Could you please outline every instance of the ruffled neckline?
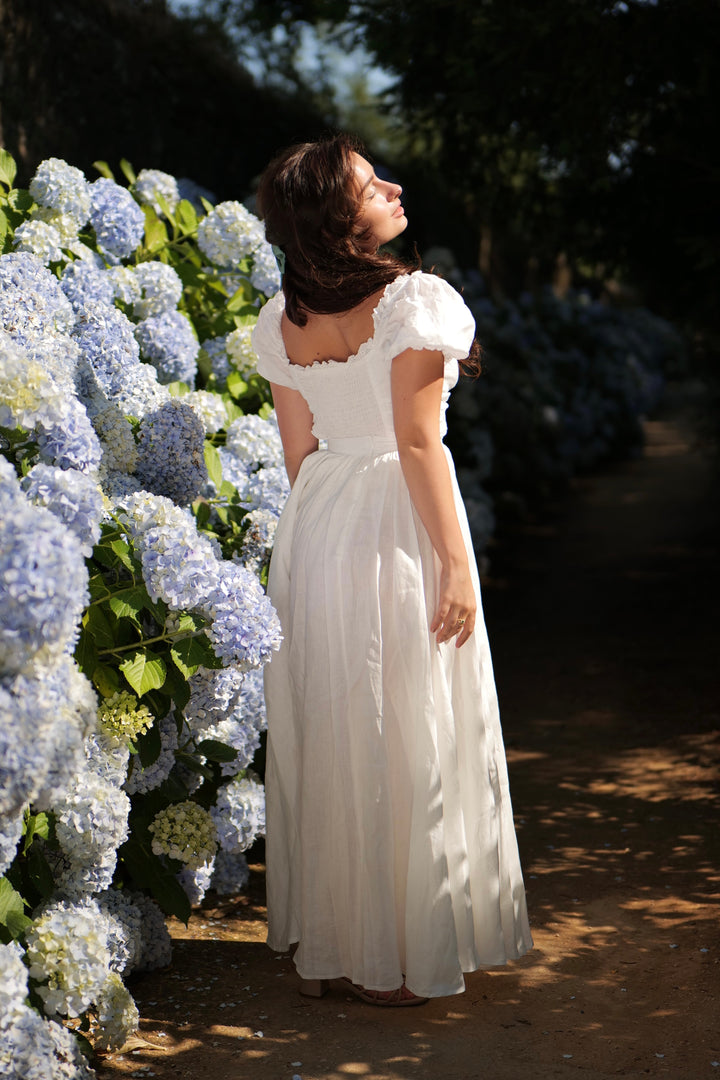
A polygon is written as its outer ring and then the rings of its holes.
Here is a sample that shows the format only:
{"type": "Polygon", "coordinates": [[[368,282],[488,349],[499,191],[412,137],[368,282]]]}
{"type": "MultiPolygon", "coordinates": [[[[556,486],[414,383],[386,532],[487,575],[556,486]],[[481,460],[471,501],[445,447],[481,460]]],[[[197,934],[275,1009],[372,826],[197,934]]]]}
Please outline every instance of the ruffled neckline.
{"type": "Polygon", "coordinates": [[[291,361],[287,355],[281,328],[281,321],[285,306],[285,298],[281,289],[269,302],[267,306],[272,304],[276,310],[272,312],[275,316],[273,327],[278,354],[288,367],[297,372],[308,372],[318,368],[343,367],[353,364],[362,359],[365,355],[377,341],[378,323],[378,318],[383,308],[403,283],[422,271],[415,271],[409,274],[401,274],[388,284],[373,310],[373,334],[360,345],[357,351],[345,360],[325,359],[315,361],[307,365],[297,364],[291,361]]]}

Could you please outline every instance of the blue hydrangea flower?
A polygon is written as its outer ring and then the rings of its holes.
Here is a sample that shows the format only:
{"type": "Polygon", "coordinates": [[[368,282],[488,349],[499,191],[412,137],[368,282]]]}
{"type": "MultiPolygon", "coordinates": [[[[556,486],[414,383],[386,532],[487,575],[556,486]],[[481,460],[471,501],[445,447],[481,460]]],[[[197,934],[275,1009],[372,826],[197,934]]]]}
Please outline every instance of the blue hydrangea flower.
{"type": "Polygon", "coordinates": [[[7,1080],[95,1080],[96,1074],[89,1066],[73,1033],[60,1023],[46,1020],[33,1008],[25,1007],[21,1015],[8,1027],[0,1044],[0,1074],[7,1080]]]}
{"type": "Polygon", "coordinates": [[[275,295],[281,288],[281,277],[276,258],[273,252],[271,245],[264,240],[253,253],[253,265],[250,278],[252,286],[268,297],[275,295]]]}
{"type": "Polygon", "coordinates": [[[236,665],[218,670],[201,669],[190,678],[191,697],[183,712],[194,735],[198,740],[207,738],[223,742],[237,751],[237,759],[222,764],[222,775],[233,776],[250,765],[260,742],[260,734],[266,726],[262,670],[241,671],[236,665]]]}
{"type": "Polygon", "coordinates": [[[161,383],[181,381],[194,386],[197,369],[197,357],[199,350],[199,344],[193,332],[190,322],[182,313],[175,311],[166,311],[162,314],[143,319],[136,327],[135,334],[142,354],[156,369],[161,383]]]}
{"type": "Polygon", "coordinates": [[[30,336],[56,332],[63,333],[72,329],[75,319],[71,305],[64,295],[57,279],[43,264],[37,256],[27,252],[5,254],[0,256],[0,326],[13,335],[19,341],[24,343],[30,336]]]}
{"type": "Polygon", "coordinates": [[[146,793],[160,786],[169,776],[175,763],[175,753],[178,748],[178,739],[177,726],[174,716],[171,712],[159,722],[158,726],[161,742],[161,751],[155,762],[147,767],[143,767],[138,755],[133,756],[130,772],[125,784],[125,789],[129,794],[146,793]]]}
{"type": "Polygon", "coordinates": [[[158,200],[158,194],[162,197],[172,213],[180,199],[180,195],[177,182],[172,175],[157,169],[143,169],[138,174],[133,187],[133,192],[140,203],[147,204],[153,207],[157,214],[162,215],[164,212],[158,200]]]}
{"type": "Polygon", "coordinates": [[[236,663],[245,669],[259,666],[269,660],[273,651],[280,647],[281,635],[279,619],[257,577],[244,567],[230,562],[220,563],[217,584],[201,608],[213,622],[207,632],[217,656],[226,664],[236,663]]]}
{"type": "Polygon", "coordinates": [[[218,841],[221,849],[231,854],[236,854],[246,851],[258,836],[265,834],[265,794],[263,786],[250,778],[237,778],[219,789],[216,804],[210,812],[217,829],[218,841]]]}
{"type": "Polygon", "coordinates": [[[236,266],[244,257],[253,253],[264,240],[263,227],[258,218],[237,201],[227,201],[217,205],[198,225],[198,245],[202,253],[215,265],[222,268],[230,268],[236,266]]]}
{"type": "Polygon", "coordinates": [[[216,195],[210,190],[190,178],[182,177],[177,179],[178,190],[181,198],[190,202],[194,207],[198,213],[205,213],[202,200],[203,199],[212,204],[216,203],[216,195]]]}
{"type": "Polygon", "coordinates": [[[108,943],[111,955],[111,971],[131,973],[140,961],[142,950],[142,928],[143,918],[141,910],[128,893],[119,889],[111,887],[95,896],[97,904],[107,920],[109,926],[108,943]]]}
{"type": "Polygon", "coordinates": [[[201,347],[210,359],[213,374],[215,378],[217,387],[220,391],[226,389],[227,377],[231,369],[226,344],[228,335],[221,335],[214,338],[207,339],[203,342],[201,347]]]}
{"type": "Polygon", "coordinates": [[[20,672],[41,649],[44,655],[57,654],[73,647],[77,638],[80,617],[88,598],[88,575],[80,544],[75,535],[47,509],[14,499],[11,512],[0,515],[0,675],[20,672]]]}
{"type": "Polygon", "coordinates": [[[22,487],[31,502],[46,507],[75,534],[80,544],[83,555],[89,557],[100,535],[100,525],[103,513],[102,493],[93,479],[77,470],[65,469],[39,464],[32,468],[22,481],[22,487]]]}
{"type": "Polygon", "coordinates": [[[273,546],[279,518],[278,512],[273,509],[262,508],[253,510],[247,514],[243,521],[246,530],[244,534],[241,553],[241,558],[244,565],[255,573],[259,575],[264,565],[268,562],[273,546]]]}
{"type": "Polygon", "coordinates": [[[244,853],[232,853],[225,851],[221,848],[216,855],[213,876],[211,880],[211,888],[222,896],[233,896],[243,892],[247,885],[250,874],[247,859],[244,853]]]}
{"type": "Polygon", "coordinates": [[[215,865],[215,856],[212,859],[198,867],[193,869],[186,867],[178,873],[177,879],[185,891],[192,906],[200,905],[210,885],[215,865]]]}
{"type": "Polygon", "coordinates": [[[134,336],[134,326],[126,316],[114,306],[104,305],[96,307],[84,307],[73,330],[73,337],[90,365],[102,389],[111,393],[119,391],[128,374],[128,369],[140,363],[138,346],[134,336]]]}
{"type": "Polygon", "coordinates": [[[45,266],[62,260],[64,256],[61,247],[62,241],[60,233],[53,225],[37,220],[24,221],[16,230],[13,240],[13,245],[18,252],[29,252],[37,256],[45,266]]]}
{"type": "Polygon", "coordinates": [[[149,897],[141,893],[130,892],[129,896],[142,913],[142,930],[141,957],[134,969],[137,972],[154,970],[165,967],[170,963],[172,955],[172,940],[168,931],[164,914],[156,902],[149,897]]]}
{"type": "Polygon", "coordinates": [[[268,510],[274,515],[279,516],[284,506],[290,491],[289,481],[284,467],[273,467],[271,468],[261,468],[256,471],[247,474],[245,486],[238,491],[242,505],[261,510],[268,510]]]}
{"type": "Polygon", "coordinates": [[[104,254],[112,259],[122,259],[132,254],[141,242],[143,236],[145,219],[142,210],[129,192],[114,181],[107,178],[101,177],[90,185],[91,206],[90,221],[95,231],[98,247],[104,254]]]}
{"type": "Polygon", "coordinates": [[[138,318],[144,319],[175,310],[182,295],[183,285],[179,276],[172,266],[156,261],[150,261],[138,265],[135,269],[135,277],[142,294],[134,303],[134,313],[138,318]]]}
{"type": "Polygon", "coordinates": [[[29,185],[29,193],[40,206],[55,210],[72,217],[79,228],[86,223],[90,214],[90,186],[81,170],[58,158],[49,158],[40,163],[29,185]]]}
{"type": "Polygon", "coordinates": [[[94,306],[99,305],[109,306],[113,304],[114,294],[113,281],[105,271],[99,269],[91,262],[83,260],[75,260],[66,266],[61,281],[61,288],[70,301],[74,310],[78,312],[88,305],[94,306]]]}
{"type": "Polygon", "coordinates": [[[150,492],[166,496],[180,504],[188,504],[198,496],[207,480],[207,470],[204,457],[204,427],[191,407],[183,404],[181,400],[174,399],[143,418],[138,429],[138,462],[135,474],[150,492]]]}

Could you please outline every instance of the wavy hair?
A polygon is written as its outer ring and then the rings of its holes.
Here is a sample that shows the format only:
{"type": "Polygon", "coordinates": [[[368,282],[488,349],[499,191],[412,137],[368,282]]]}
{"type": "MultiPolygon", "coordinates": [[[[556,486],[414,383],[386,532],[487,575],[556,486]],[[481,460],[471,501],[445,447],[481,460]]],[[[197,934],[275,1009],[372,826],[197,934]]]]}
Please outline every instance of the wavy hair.
{"type": "Polygon", "coordinates": [[[290,147],[271,162],[262,175],[257,194],[257,207],[264,221],[267,240],[282,250],[285,257],[283,288],[288,318],[300,327],[306,325],[308,312],[320,314],[340,313],[349,310],[411,268],[393,254],[367,250],[368,234],[357,227],[361,204],[352,161],[352,153],[364,154],[363,147],[353,136],[340,134],[314,142],[301,143],[290,147]]]}

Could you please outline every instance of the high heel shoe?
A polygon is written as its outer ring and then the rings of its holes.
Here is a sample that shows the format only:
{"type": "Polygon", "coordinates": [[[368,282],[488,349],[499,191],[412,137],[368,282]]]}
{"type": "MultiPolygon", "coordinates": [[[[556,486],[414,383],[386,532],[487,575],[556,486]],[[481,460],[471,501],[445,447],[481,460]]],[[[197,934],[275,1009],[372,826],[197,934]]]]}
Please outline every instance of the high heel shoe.
{"type": "Polygon", "coordinates": [[[301,979],[300,984],[299,991],[301,995],[316,998],[321,998],[329,991],[329,980],[325,979],[321,979],[311,980],[301,979]]]}

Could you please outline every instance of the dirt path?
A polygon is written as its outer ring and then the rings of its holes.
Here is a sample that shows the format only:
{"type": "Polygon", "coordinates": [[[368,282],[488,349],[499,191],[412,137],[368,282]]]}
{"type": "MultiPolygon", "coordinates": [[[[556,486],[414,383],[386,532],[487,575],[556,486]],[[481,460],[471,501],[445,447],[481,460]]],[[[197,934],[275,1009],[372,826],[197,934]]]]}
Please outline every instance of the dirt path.
{"type": "Polygon", "coordinates": [[[650,422],[646,457],[579,484],[552,527],[531,529],[498,555],[484,601],[498,679],[518,829],[536,947],[526,958],[503,969],[469,975],[465,994],[408,1010],[379,1010],[334,991],[318,1002],[300,998],[289,958],[276,958],[264,945],[262,866],[254,867],[250,895],[217,908],[207,904],[188,929],[174,922],[175,952],[171,969],[136,980],[131,987],[141,1010],[144,1045],[108,1058],[98,1074],[105,1080],[126,1076],[202,1080],[508,1080],[604,1080],[615,1077],[720,1078],[720,859],[718,678],[718,525],[713,471],[669,419],[650,422]]]}

